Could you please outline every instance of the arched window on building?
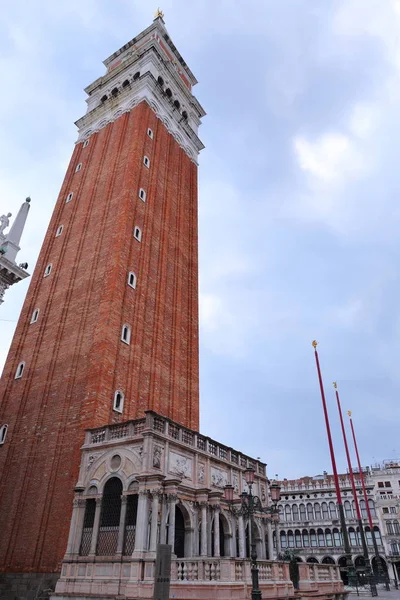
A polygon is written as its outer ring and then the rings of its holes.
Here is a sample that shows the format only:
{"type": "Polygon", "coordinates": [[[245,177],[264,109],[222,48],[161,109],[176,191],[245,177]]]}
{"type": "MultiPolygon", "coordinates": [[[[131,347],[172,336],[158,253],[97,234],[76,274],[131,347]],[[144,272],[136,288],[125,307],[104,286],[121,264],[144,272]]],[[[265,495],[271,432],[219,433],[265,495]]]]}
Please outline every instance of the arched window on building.
{"type": "Polygon", "coordinates": [[[328,528],[324,530],[326,531],[325,532],[326,546],[331,547],[333,546],[333,542],[332,533],[330,529],[328,528]]]}
{"type": "Polygon", "coordinates": [[[328,506],[326,502],[322,502],[321,506],[322,512],[322,516],[323,520],[328,520],[329,518],[328,506]]]}
{"type": "Polygon", "coordinates": [[[356,528],[357,545],[361,546],[362,544],[361,539],[361,535],[359,527],[356,528]]]}
{"type": "Polygon", "coordinates": [[[372,517],[376,517],[376,512],[375,507],[374,500],[370,498],[368,501],[370,512],[372,517]]]}
{"type": "Polygon", "coordinates": [[[379,527],[375,526],[374,528],[374,532],[377,544],[380,545],[382,545],[382,541],[380,532],[379,527]]]}
{"type": "Polygon", "coordinates": [[[342,546],[341,533],[338,528],[334,528],[333,531],[333,536],[334,546],[342,546]]]}
{"type": "Polygon", "coordinates": [[[394,530],[393,526],[392,521],[386,521],[386,527],[388,535],[392,535],[394,534],[394,530]]]}
{"type": "Polygon", "coordinates": [[[310,539],[311,547],[317,547],[317,538],[316,533],[314,529],[311,529],[310,532],[310,539]]]}
{"type": "Polygon", "coordinates": [[[293,521],[298,521],[299,519],[299,512],[298,505],[293,503],[292,508],[293,521]]]}
{"type": "Polygon", "coordinates": [[[307,519],[306,508],[304,504],[300,504],[299,508],[300,520],[302,521],[306,521],[307,519]]]}
{"type": "Polygon", "coordinates": [[[350,527],[348,531],[350,543],[351,546],[356,546],[357,544],[356,533],[353,527],[350,527]]]}
{"type": "Polygon", "coordinates": [[[3,424],[0,428],[0,445],[2,445],[5,443],[7,432],[8,426],[7,424],[3,424]]]}
{"type": "Polygon", "coordinates": [[[321,520],[321,508],[319,503],[318,502],[314,504],[314,508],[315,520],[321,520]]]}
{"type": "Polygon", "coordinates": [[[287,541],[286,532],[282,531],[280,532],[280,536],[281,548],[283,549],[287,547],[287,541]]]}
{"type": "Polygon", "coordinates": [[[373,546],[373,542],[372,535],[370,528],[371,527],[365,527],[365,530],[366,542],[368,546],[373,546]]]}
{"type": "Polygon", "coordinates": [[[302,533],[303,543],[303,547],[309,547],[309,534],[307,530],[305,529],[303,529],[302,533]]]}
{"type": "Polygon", "coordinates": [[[336,506],[334,502],[332,501],[330,502],[329,503],[329,507],[330,519],[333,520],[337,518],[336,506]]]}
{"type": "Polygon", "coordinates": [[[279,519],[281,522],[285,521],[285,515],[284,510],[282,505],[279,505],[278,507],[279,515],[279,519]]]}
{"type": "Polygon", "coordinates": [[[20,362],[18,366],[15,375],[15,379],[21,378],[23,374],[25,366],[25,362],[20,362]]]}
{"type": "Polygon", "coordinates": [[[294,538],[293,531],[291,530],[289,530],[287,534],[288,546],[290,548],[294,548],[294,538]]]}
{"type": "Polygon", "coordinates": [[[291,508],[289,504],[285,505],[285,521],[289,522],[292,521],[292,520],[291,508]]]}
{"type": "Polygon", "coordinates": [[[130,327],[126,324],[124,324],[122,328],[121,335],[121,341],[129,345],[130,344],[131,336],[131,331],[130,327]]]}
{"type": "Polygon", "coordinates": [[[362,498],[359,502],[360,509],[362,517],[366,519],[367,517],[367,513],[365,500],[363,499],[362,498]]]}
{"type": "Polygon", "coordinates": [[[393,524],[394,534],[398,535],[399,533],[400,535],[400,525],[398,520],[397,519],[393,521],[393,524]]]}
{"type": "Polygon", "coordinates": [[[344,503],[344,507],[345,513],[346,518],[351,518],[353,517],[352,508],[350,503],[347,499],[344,503]]]}
{"type": "Polygon", "coordinates": [[[314,514],[313,507],[312,503],[307,503],[307,519],[310,521],[314,520],[314,514]]]}
{"type": "Polygon", "coordinates": [[[103,493],[101,509],[99,530],[97,544],[97,550],[96,554],[100,556],[112,556],[116,553],[120,518],[121,506],[122,484],[119,478],[113,477],[106,482],[103,493]]]}
{"type": "Polygon", "coordinates": [[[302,539],[300,530],[295,530],[295,547],[297,548],[301,548],[302,546],[302,539]]]}
{"type": "Polygon", "coordinates": [[[317,533],[318,535],[318,545],[319,547],[323,547],[326,545],[325,542],[324,533],[322,529],[318,529],[317,533]]]}

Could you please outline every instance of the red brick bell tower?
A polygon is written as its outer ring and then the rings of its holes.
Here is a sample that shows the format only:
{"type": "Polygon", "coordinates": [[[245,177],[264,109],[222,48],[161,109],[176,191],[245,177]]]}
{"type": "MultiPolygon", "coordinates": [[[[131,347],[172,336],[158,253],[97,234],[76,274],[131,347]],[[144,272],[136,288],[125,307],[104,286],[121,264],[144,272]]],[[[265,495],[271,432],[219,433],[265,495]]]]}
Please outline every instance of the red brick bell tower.
{"type": "Polygon", "coordinates": [[[87,114],[77,121],[79,134],[29,288],[3,374],[0,397],[0,570],[7,572],[58,572],[66,545],[73,498],[85,428],[138,418],[149,408],[192,429],[199,429],[198,343],[197,156],[203,146],[196,133],[204,111],[191,92],[196,80],[167,33],[162,14],[158,12],[152,25],[103,62],[108,71],[87,88],[87,114]]]}

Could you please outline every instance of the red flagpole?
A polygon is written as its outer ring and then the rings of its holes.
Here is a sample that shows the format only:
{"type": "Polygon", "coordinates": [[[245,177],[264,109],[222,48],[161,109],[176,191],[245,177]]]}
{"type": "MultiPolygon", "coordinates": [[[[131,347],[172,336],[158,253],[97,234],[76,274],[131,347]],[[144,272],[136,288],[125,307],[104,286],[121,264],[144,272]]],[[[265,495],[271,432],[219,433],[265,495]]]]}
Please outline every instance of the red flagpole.
{"type": "Polygon", "coordinates": [[[326,427],[331,460],[334,480],[338,504],[342,504],[342,499],[337,472],[336,462],[335,458],[330,426],[329,419],[325,397],[324,388],[321,373],[318,354],[316,347],[317,347],[317,342],[314,340],[312,343],[315,353],[315,357],[319,382],[326,427]]]}
{"type": "Polygon", "coordinates": [[[383,571],[382,564],[378,548],[374,529],[372,519],[372,517],[368,501],[368,498],[365,485],[364,476],[361,465],[355,433],[353,422],[351,415],[352,415],[351,411],[348,411],[348,416],[349,416],[352,434],[357,461],[366,507],[371,533],[377,565],[378,573],[379,578],[384,580],[386,589],[389,590],[389,584],[387,576],[383,571]]]}
{"type": "Polygon", "coordinates": [[[356,508],[357,517],[363,552],[365,563],[366,572],[369,579],[370,587],[372,596],[378,596],[375,582],[372,576],[372,574],[365,534],[362,519],[355,483],[353,471],[347,439],[343,418],[341,404],[336,382],[333,383],[335,389],[336,397],[342,432],[346,455],[354,500],[356,508]]]}
{"type": "Polygon", "coordinates": [[[347,529],[342,501],[342,497],[339,483],[335,457],[327,408],[318,354],[317,349],[318,342],[314,340],[312,343],[315,353],[315,357],[319,382],[326,427],[333,474],[336,492],[338,509],[340,518],[342,533],[349,579],[349,584],[355,576],[354,567],[352,562],[351,551],[347,529]]]}

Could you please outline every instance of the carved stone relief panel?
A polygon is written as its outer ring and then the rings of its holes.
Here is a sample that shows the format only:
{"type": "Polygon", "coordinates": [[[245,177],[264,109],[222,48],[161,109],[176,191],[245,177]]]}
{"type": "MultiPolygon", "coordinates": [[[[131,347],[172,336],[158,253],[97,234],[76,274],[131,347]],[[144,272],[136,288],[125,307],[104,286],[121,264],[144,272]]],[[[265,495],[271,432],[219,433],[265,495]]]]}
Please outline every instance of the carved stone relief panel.
{"type": "Polygon", "coordinates": [[[192,459],[183,455],[176,453],[171,451],[169,457],[169,472],[177,475],[183,478],[192,479],[192,459]]]}
{"type": "Polygon", "coordinates": [[[162,459],[162,454],[163,450],[162,446],[156,445],[154,445],[153,452],[153,468],[161,469],[162,459]]]}
{"type": "Polygon", "coordinates": [[[215,487],[223,488],[224,487],[228,484],[228,476],[227,472],[223,471],[222,470],[215,467],[211,467],[211,484],[215,487]]]}

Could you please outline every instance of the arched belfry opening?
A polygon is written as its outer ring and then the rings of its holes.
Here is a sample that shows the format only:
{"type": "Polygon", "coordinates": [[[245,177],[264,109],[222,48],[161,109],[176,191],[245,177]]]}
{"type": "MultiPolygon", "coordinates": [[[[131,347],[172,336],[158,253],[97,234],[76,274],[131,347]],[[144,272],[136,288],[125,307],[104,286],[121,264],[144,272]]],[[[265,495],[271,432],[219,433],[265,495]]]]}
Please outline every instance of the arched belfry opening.
{"type": "Polygon", "coordinates": [[[176,506],[175,511],[175,533],[174,552],[177,558],[183,558],[185,555],[185,522],[182,510],[179,506],[176,506]]]}
{"type": "Polygon", "coordinates": [[[114,477],[107,481],[104,487],[101,510],[99,531],[97,545],[97,555],[104,556],[111,556],[116,554],[120,519],[121,507],[122,484],[120,478],[114,477]]]}

